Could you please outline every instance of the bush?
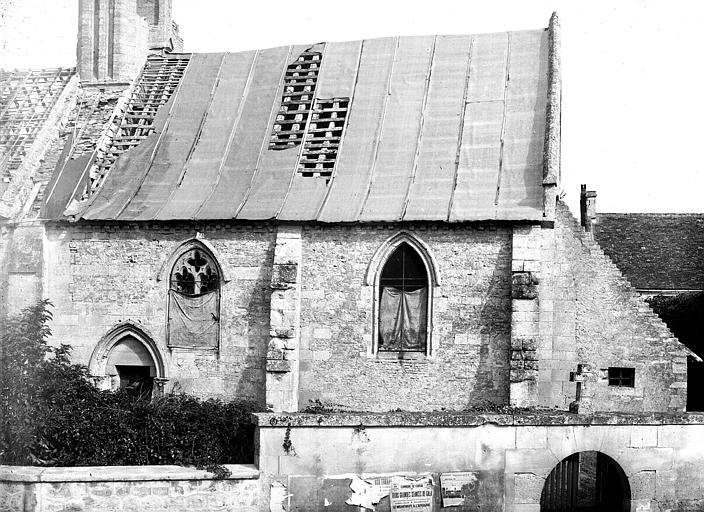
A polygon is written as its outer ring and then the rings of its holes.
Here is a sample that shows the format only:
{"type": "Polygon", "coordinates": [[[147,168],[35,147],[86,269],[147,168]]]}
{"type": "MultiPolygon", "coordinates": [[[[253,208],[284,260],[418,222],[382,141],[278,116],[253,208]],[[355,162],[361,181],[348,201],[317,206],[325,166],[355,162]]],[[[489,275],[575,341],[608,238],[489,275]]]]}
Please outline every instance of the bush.
{"type": "Polygon", "coordinates": [[[100,391],[89,382],[87,368],[69,363],[70,346],[51,347],[47,342],[51,333],[47,324],[51,317],[48,302],[44,301],[24,312],[20,317],[9,320],[1,337],[0,368],[0,386],[2,390],[1,419],[0,463],[20,465],[58,465],[62,466],[176,464],[210,468],[224,463],[250,463],[253,459],[254,428],[250,420],[250,413],[258,410],[252,402],[201,400],[185,395],[169,395],[151,401],[135,398],[125,392],[100,391]]]}

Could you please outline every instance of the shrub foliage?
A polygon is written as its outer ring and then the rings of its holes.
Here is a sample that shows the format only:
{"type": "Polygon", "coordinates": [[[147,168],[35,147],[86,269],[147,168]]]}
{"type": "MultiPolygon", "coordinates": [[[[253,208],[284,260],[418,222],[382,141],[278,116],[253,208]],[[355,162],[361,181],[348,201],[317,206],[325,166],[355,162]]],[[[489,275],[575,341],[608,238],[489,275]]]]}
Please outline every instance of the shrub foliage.
{"type": "Polygon", "coordinates": [[[247,463],[253,461],[253,443],[254,431],[249,415],[257,409],[252,402],[202,400],[186,395],[168,395],[152,400],[137,399],[125,392],[102,391],[91,385],[86,367],[70,363],[69,357],[70,346],[65,345],[54,347],[47,342],[51,333],[48,323],[51,319],[50,304],[44,301],[6,322],[0,340],[0,389],[2,393],[0,407],[0,463],[16,465],[55,465],[62,466],[176,464],[210,468],[227,463],[247,463]]]}

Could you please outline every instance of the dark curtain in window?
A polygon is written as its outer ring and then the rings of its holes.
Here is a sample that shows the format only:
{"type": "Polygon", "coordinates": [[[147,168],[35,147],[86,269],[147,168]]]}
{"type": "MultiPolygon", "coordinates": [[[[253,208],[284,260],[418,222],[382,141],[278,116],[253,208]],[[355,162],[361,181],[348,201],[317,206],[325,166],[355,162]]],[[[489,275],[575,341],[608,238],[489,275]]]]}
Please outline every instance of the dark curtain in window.
{"type": "Polygon", "coordinates": [[[387,350],[425,350],[427,316],[427,287],[411,291],[404,291],[391,287],[385,287],[382,291],[380,306],[380,334],[383,347],[387,350]]]}
{"type": "Polygon", "coordinates": [[[379,336],[378,350],[390,351],[425,351],[427,335],[428,278],[425,266],[419,254],[408,243],[401,243],[386,261],[380,277],[379,318],[378,332],[379,336]]]}

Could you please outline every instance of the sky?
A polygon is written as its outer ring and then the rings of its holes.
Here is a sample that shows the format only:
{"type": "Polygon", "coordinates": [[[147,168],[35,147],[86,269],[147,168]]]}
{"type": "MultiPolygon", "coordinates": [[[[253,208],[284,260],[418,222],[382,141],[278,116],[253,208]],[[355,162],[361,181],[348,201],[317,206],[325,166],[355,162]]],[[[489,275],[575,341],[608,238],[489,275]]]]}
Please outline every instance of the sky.
{"type": "MultiPolygon", "coordinates": [[[[578,2],[553,0],[419,1],[356,0],[352,2],[297,3],[279,0],[240,1],[224,0],[174,0],[174,20],[179,24],[186,51],[235,51],[323,41],[339,41],[398,35],[459,34],[542,28],[547,26],[552,11],[558,11],[562,28],[563,101],[562,106],[562,187],[571,210],[578,214],[579,186],[583,183],[598,193],[597,210],[601,212],[704,212],[704,165],[695,150],[704,144],[704,95],[702,89],[701,25],[704,20],[704,2],[631,0],[578,2]]],[[[75,62],[76,0],[0,0],[0,15],[7,5],[22,6],[27,13],[39,12],[34,4],[54,7],[51,16],[27,14],[19,23],[17,17],[6,21],[32,35],[32,51],[21,55],[22,67],[33,66],[71,65],[75,62]],[[29,28],[41,18],[61,32],[44,43],[36,35],[49,33],[29,28]]],[[[19,52],[3,52],[0,62],[11,63],[8,55],[19,52]]],[[[3,39],[0,17],[0,44],[3,39]]]]}

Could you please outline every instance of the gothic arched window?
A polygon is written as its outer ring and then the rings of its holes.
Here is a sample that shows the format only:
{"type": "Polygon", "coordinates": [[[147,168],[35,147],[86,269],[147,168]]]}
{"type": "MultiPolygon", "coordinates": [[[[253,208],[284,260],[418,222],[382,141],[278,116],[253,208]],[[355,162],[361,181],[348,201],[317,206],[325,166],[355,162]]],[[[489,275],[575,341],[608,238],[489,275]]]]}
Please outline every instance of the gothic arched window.
{"type": "Polygon", "coordinates": [[[191,244],[176,260],[171,270],[169,281],[168,336],[169,347],[199,348],[217,349],[219,344],[219,320],[221,272],[213,256],[203,246],[191,244]]]}
{"type": "Polygon", "coordinates": [[[426,352],[427,346],[428,304],[428,274],[423,260],[416,250],[404,241],[393,252],[386,261],[381,271],[379,282],[378,334],[377,351],[409,351],[426,352]]]}

